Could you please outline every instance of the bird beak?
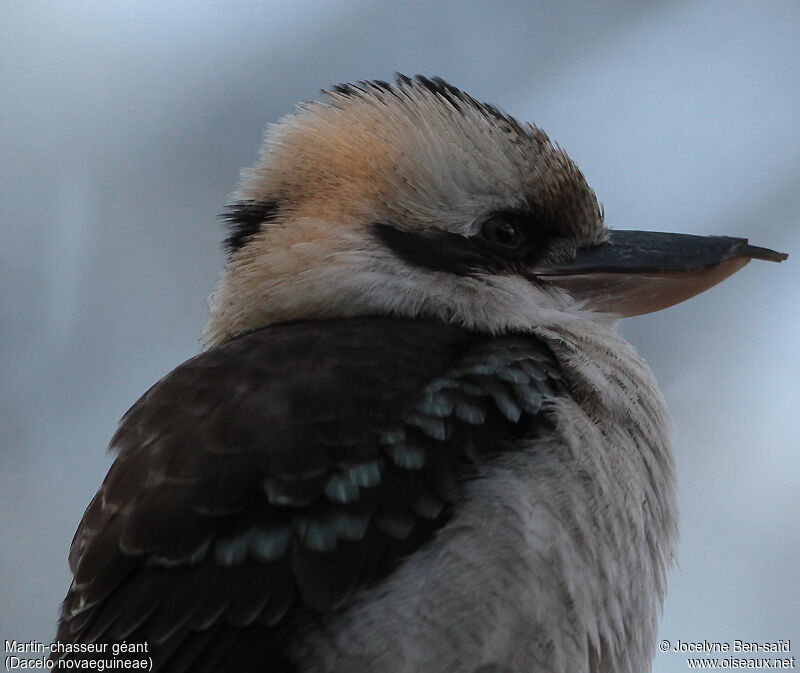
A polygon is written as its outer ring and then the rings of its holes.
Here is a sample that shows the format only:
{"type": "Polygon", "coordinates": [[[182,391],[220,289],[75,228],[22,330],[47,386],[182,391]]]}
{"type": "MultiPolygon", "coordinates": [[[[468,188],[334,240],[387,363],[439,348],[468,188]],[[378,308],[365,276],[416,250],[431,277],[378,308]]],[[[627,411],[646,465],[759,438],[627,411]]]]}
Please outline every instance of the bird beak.
{"type": "Polygon", "coordinates": [[[621,317],[626,317],[658,311],[686,300],[712,287],[737,271],[753,259],[781,262],[789,255],[768,249],[749,245],[746,239],[718,236],[706,236],[625,230],[611,231],[606,241],[594,247],[579,249],[575,259],[537,268],[534,274],[537,278],[565,289],[577,299],[583,299],[592,310],[621,317]]]}

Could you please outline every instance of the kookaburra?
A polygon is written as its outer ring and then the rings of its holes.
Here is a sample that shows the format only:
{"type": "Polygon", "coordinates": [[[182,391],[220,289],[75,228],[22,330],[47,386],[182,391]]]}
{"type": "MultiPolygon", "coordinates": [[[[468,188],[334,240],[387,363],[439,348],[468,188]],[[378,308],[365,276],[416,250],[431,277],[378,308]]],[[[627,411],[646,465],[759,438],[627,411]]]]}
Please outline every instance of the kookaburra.
{"type": "Polygon", "coordinates": [[[748,245],[744,239],[608,230],[595,195],[572,160],[543,133],[437,79],[399,77],[393,84],[378,81],[336,87],[270,128],[257,165],[245,173],[228,212],[227,264],[212,299],[203,352],[162,378],[125,414],[110,445],[117,458],[79,525],[68,557],[74,578],[64,603],[57,638],[67,659],[112,659],[112,643],[138,644],[158,672],[437,673],[639,673],[650,669],[659,616],[677,537],[675,479],[667,409],[648,366],[615,331],[615,319],[662,309],[703,291],[755,258],[778,261],[786,255],[748,245]]]}

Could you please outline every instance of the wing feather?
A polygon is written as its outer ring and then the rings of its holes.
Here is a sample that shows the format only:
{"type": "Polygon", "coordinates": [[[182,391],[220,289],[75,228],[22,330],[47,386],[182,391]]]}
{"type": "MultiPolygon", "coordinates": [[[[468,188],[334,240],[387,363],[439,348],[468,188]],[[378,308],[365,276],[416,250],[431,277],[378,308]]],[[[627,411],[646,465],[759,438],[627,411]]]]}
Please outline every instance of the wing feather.
{"type": "Polygon", "coordinates": [[[359,589],[393,571],[403,556],[419,548],[445,523],[466,479],[495,455],[509,449],[513,438],[543,431],[548,422],[542,411],[546,400],[565,391],[551,354],[534,337],[517,335],[492,337],[441,324],[380,317],[277,325],[246,335],[187,361],[150,389],[124,416],[111,444],[118,457],[87,510],[73,541],[69,560],[75,579],[63,605],[58,640],[73,642],[148,641],[158,671],[213,670],[236,659],[238,671],[256,670],[268,661],[277,670],[292,670],[287,653],[293,634],[320,614],[341,609],[359,589]]]}

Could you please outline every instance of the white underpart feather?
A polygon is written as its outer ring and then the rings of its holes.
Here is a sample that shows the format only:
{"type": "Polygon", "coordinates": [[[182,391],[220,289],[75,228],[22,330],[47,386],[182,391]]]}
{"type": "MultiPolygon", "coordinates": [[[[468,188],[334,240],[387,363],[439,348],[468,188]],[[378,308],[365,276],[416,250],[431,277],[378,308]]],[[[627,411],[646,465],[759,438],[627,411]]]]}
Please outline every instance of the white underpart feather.
{"type": "Polygon", "coordinates": [[[569,327],[536,331],[554,347],[576,399],[563,399],[550,406],[556,422],[555,436],[532,442],[528,447],[493,464],[469,488],[453,519],[429,546],[411,556],[385,584],[362,595],[357,604],[299,646],[296,653],[308,673],[329,673],[333,671],[399,673],[473,672],[482,664],[495,663],[514,673],[641,673],[650,669],[668,569],[674,556],[677,534],[674,470],[669,447],[669,423],[663,399],[646,364],[611,329],[569,327]]]}

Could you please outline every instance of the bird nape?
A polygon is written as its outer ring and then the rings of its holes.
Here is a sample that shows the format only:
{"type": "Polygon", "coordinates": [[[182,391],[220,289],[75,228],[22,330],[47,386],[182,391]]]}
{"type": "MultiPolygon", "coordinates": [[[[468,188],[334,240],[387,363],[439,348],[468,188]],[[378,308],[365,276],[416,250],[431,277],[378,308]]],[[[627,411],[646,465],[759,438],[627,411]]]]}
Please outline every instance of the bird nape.
{"type": "Polygon", "coordinates": [[[665,402],[646,364],[615,331],[616,318],[659,310],[706,290],[754,258],[780,262],[787,256],[732,238],[607,230],[599,203],[577,166],[539,128],[524,124],[438,79],[396,77],[395,83],[365,82],[335,87],[270,128],[258,164],[245,173],[228,213],[227,264],[212,298],[203,351],[160,380],[125,414],[110,444],[116,459],[78,527],[68,559],[74,578],[63,605],[53,657],[76,666],[148,661],[158,673],[233,671],[432,673],[450,671],[637,673],[650,668],[660,610],[677,540],[675,478],[665,402]]]}

